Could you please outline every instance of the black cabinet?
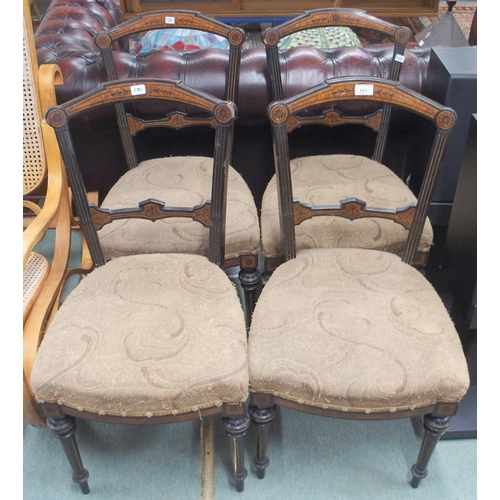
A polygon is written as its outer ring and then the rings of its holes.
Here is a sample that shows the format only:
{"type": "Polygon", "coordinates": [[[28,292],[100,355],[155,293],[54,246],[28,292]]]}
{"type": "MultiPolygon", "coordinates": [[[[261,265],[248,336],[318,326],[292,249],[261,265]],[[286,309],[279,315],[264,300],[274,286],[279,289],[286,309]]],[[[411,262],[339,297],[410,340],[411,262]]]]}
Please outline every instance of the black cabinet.
{"type": "Polygon", "coordinates": [[[477,297],[476,293],[477,275],[477,115],[473,115],[469,122],[469,132],[464,145],[463,161],[456,188],[455,195],[442,256],[441,270],[454,298],[470,328],[475,330],[477,318],[477,297]]]}
{"type": "MultiPolygon", "coordinates": [[[[477,47],[433,47],[431,52],[426,82],[423,89],[424,94],[438,102],[454,109],[457,113],[458,119],[450,139],[438,176],[435,189],[432,196],[429,216],[433,225],[448,225],[468,134],[471,114],[477,113],[477,47]]],[[[417,194],[421,181],[422,172],[415,171],[415,167],[421,159],[421,155],[430,150],[429,140],[431,133],[428,125],[423,123],[416,132],[413,145],[408,158],[409,167],[414,171],[410,180],[410,186],[417,194]]]]}
{"type": "Polygon", "coordinates": [[[460,405],[458,412],[445,438],[468,438],[477,436],[477,350],[476,346],[477,312],[477,115],[472,115],[464,148],[464,153],[442,255],[441,260],[441,271],[455,302],[455,323],[461,335],[471,378],[471,386],[460,405]]]}

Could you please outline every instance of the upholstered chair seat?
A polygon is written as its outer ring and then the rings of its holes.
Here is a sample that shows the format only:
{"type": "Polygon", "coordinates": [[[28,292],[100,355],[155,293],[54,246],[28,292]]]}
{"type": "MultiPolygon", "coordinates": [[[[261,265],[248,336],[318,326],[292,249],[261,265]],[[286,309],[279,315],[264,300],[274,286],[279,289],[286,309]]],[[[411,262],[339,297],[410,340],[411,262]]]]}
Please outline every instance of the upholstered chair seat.
{"type": "Polygon", "coordinates": [[[251,391],[262,394],[268,394],[306,406],[352,413],[398,412],[428,407],[440,402],[458,403],[469,387],[468,371],[460,342],[451,319],[437,293],[422,274],[393,254],[365,249],[312,249],[299,252],[296,258],[281,265],[263,290],[253,317],[249,346],[251,391]]]}
{"type": "Polygon", "coordinates": [[[39,403],[55,403],[84,412],[125,417],[147,417],[182,414],[228,403],[243,403],[248,395],[248,379],[245,324],[236,290],[223,271],[204,257],[179,254],[150,254],[113,259],[108,264],[93,271],[66,300],[46,333],[37,355],[31,377],[31,385],[39,403]]]}
{"type": "MultiPolygon", "coordinates": [[[[330,155],[302,157],[292,160],[290,167],[292,179],[293,196],[302,202],[314,206],[339,206],[343,200],[354,197],[365,202],[367,207],[395,209],[405,207],[417,201],[415,196],[402,180],[386,166],[363,156],[334,154],[330,155]]],[[[363,248],[388,251],[400,255],[403,251],[407,236],[407,229],[402,225],[378,217],[349,220],[345,218],[326,216],[316,216],[296,226],[295,232],[297,251],[308,248],[363,248]]],[[[276,258],[283,255],[280,232],[276,176],[274,175],[267,187],[263,197],[261,218],[262,222],[262,239],[263,251],[266,258],[276,258]]],[[[417,252],[428,253],[433,242],[433,233],[430,221],[427,217],[417,252]]]]}
{"type": "MultiPolygon", "coordinates": [[[[171,207],[202,205],[211,195],[213,158],[193,156],[191,157],[167,157],[143,161],[135,168],[128,171],[111,189],[101,205],[105,209],[137,207],[139,202],[149,198],[160,199],[171,207]]],[[[209,229],[190,219],[184,218],[168,218],[154,222],[142,219],[130,219],[114,221],[102,228],[98,233],[105,255],[109,258],[140,253],[171,252],[193,253],[208,256],[209,240],[209,229]]],[[[243,253],[256,255],[259,251],[260,231],[257,209],[251,192],[243,178],[234,168],[230,167],[228,175],[228,188],[225,253],[225,260],[236,259],[243,253]]]]}

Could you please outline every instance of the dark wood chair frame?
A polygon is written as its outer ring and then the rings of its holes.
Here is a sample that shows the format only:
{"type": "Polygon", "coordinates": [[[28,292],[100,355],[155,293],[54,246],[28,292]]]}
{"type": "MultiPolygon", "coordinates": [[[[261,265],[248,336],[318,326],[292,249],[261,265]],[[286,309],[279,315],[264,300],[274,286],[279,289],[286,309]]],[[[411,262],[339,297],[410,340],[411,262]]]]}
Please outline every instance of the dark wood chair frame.
{"type": "Polygon", "coordinates": [[[280,58],[278,46],[280,40],[289,35],[307,29],[337,26],[374,30],[392,37],[394,46],[391,68],[388,78],[392,80],[398,80],[402,65],[404,61],[404,53],[406,45],[412,37],[412,32],[408,27],[395,25],[366,13],[362,10],[343,8],[326,8],[306,11],[302,14],[277,26],[268,28],[262,32],[262,40],[265,45],[268,69],[271,86],[271,94],[272,100],[280,100],[284,98],[280,66],[280,58]]]}
{"type": "MultiPolygon", "coordinates": [[[[275,101],[284,100],[284,94],[280,61],[279,41],[289,35],[304,30],[313,28],[337,26],[373,30],[387,35],[392,38],[394,47],[388,80],[398,81],[403,63],[405,59],[404,54],[406,46],[413,36],[411,30],[404,26],[398,26],[373,16],[361,10],[344,8],[324,8],[307,11],[295,18],[285,22],[277,26],[266,29],[262,34],[262,39],[265,45],[270,84],[271,100],[275,101]]],[[[377,133],[374,151],[372,159],[378,162],[382,162],[388,137],[391,114],[391,105],[383,104],[381,109],[368,120],[361,118],[349,116],[342,116],[338,113],[331,114],[329,126],[335,126],[345,124],[363,124],[377,133]]],[[[267,275],[273,271],[284,259],[266,259],[265,267],[267,275]]],[[[419,253],[415,258],[414,265],[425,265],[427,256],[419,253]]],[[[317,120],[311,117],[310,124],[327,124],[322,116],[317,120]]]]}
{"type": "MultiPolygon", "coordinates": [[[[237,112],[234,103],[221,100],[202,92],[191,89],[177,81],[160,79],[124,79],[119,81],[102,83],[97,89],[58,106],[51,107],[46,114],[47,123],[55,129],[60,149],[66,168],[80,225],[87,241],[94,266],[98,267],[106,264],[96,231],[97,226],[125,217],[138,217],[153,221],[167,217],[190,217],[210,228],[210,251],[209,260],[220,267],[224,268],[224,248],[227,174],[231,157],[234,123],[237,112]],[[156,200],[145,200],[137,209],[103,210],[88,202],[84,185],[73,144],[69,124],[72,117],[105,106],[151,100],[176,101],[199,109],[210,115],[205,121],[205,125],[215,123],[216,134],[214,153],[214,179],[211,199],[201,206],[192,208],[180,207],[165,207],[163,202],[156,200]],[[145,93],[132,96],[131,87],[142,85],[145,93]]],[[[250,422],[247,409],[248,404],[231,405],[227,404],[186,414],[147,418],[106,416],[78,411],[63,405],[40,403],[39,408],[53,434],[60,440],[73,470],[73,480],[79,484],[83,493],[89,493],[88,472],[83,466],[75,436],[75,417],[108,422],[134,424],[155,424],[196,419],[218,414],[222,414],[225,431],[230,438],[232,462],[232,474],[238,491],[242,491],[247,472],[244,466],[244,455],[243,440],[250,422]]],[[[168,122],[179,118],[179,113],[172,113],[164,119],[168,122]]],[[[183,116],[183,120],[190,120],[183,116]]]]}
{"type": "MultiPolygon", "coordinates": [[[[118,75],[112,55],[113,46],[124,37],[150,30],[178,28],[189,28],[209,32],[226,38],[230,45],[226,78],[225,99],[237,103],[242,45],[245,40],[245,31],[240,28],[228,25],[215,19],[206,16],[199,12],[186,10],[163,10],[140,14],[104,33],[96,33],[94,40],[102,55],[108,80],[118,80],[118,75]]],[[[239,280],[244,292],[245,308],[248,326],[255,303],[257,290],[260,282],[260,272],[258,268],[258,256],[253,254],[242,254],[236,259],[226,260],[225,268],[240,267],[239,280]]],[[[115,107],[115,111],[122,142],[124,146],[128,169],[134,169],[138,164],[133,138],[138,132],[149,127],[157,127],[161,125],[156,121],[143,121],[139,124],[127,115],[124,105],[119,102],[115,107]]],[[[183,121],[178,123],[179,127],[190,125],[183,121]]],[[[165,122],[164,126],[173,126],[165,122]]],[[[195,121],[191,125],[198,125],[195,121]]]]}
{"type": "MultiPolygon", "coordinates": [[[[354,101],[373,100],[412,111],[434,123],[436,127],[436,133],[417,203],[402,211],[405,226],[409,227],[406,245],[401,260],[408,264],[412,263],[421,235],[440,164],[451,132],[456,122],[456,113],[450,108],[441,105],[404,87],[398,83],[377,78],[351,78],[331,79],[313,89],[288,99],[273,103],[269,106],[268,111],[273,131],[274,153],[280,202],[281,232],[286,261],[296,257],[294,229],[305,218],[326,213],[332,213],[350,219],[374,215],[391,219],[400,224],[400,212],[367,208],[360,200],[350,199],[340,206],[310,208],[293,199],[288,146],[288,130],[308,123],[309,118],[301,116],[302,112],[313,105],[350,100],[354,101]],[[373,96],[355,95],[356,85],[373,85],[373,96]]],[[[254,463],[259,478],[263,478],[269,462],[267,454],[268,428],[274,417],[276,404],[307,412],[329,417],[368,420],[404,418],[424,415],[424,426],[425,432],[417,462],[413,465],[411,486],[416,487],[427,474],[427,465],[438,440],[449,428],[458,408],[456,403],[438,402],[434,406],[390,413],[353,413],[328,410],[303,405],[267,394],[252,393],[249,411],[253,422],[257,426],[258,442],[254,463]]],[[[323,117],[328,122],[328,114],[323,117]]]]}

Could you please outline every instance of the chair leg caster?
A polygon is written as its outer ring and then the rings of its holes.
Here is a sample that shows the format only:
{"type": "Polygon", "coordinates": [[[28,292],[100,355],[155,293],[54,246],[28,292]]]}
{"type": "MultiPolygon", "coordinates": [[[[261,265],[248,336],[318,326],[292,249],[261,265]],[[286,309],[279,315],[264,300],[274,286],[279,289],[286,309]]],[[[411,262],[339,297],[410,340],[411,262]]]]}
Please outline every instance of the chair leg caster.
{"type": "Polygon", "coordinates": [[[417,488],[420,483],[421,480],[427,476],[427,470],[422,471],[417,468],[414,464],[411,469],[412,477],[411,483],[410,484],[412,488],[417,488]]]}
{"type": "Polygon", "coordinates": [[[77,475],[73,474],[73,481],[79,484],[82,493],[87,494],[91,491],[90,490],[88,483],[88,479],[89,475],[88,471],[85,469],[84,470],[81,474],[77,476],[77,475]]]}
{"type": "Polygon", "coordinates": [[[232,474],[233,479],[235,480],[235,485],[237,493],[238,492],[243,492],[244,490],[244,481],[247,477],[247,473],[246,468],[243,473],[236,475],[237,474],[232,474]]]}
{"type": "Polygon", "coordinates": [[[266,456],[266,460],[262,461],[257,460],[259,459],[255,455],[253,462],[256,468],[256,472],[258,480],[259,479],[264,479],[266,470],[269,464],[269,460],[266,456]]]}

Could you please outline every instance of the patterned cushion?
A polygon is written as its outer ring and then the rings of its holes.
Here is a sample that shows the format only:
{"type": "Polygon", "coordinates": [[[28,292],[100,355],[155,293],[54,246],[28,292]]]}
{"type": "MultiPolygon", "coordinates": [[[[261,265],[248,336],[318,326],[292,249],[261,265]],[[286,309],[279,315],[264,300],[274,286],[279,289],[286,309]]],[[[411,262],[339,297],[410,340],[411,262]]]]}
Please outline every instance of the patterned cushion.
{"type": "Polygon", "coordinates": [[[414,268],[403,263],[394,254],[362,249],[314,249],[300,252],[296,258],[281,265],[274,273],[261,294],[253,316],[249,339],[250,381],[252,392],[268,393],[293,401],[316,407],[341,411],[367,412],[390,412],[425,407],[440,402],[459,402],[469,386],[468,369],[457,332],[440,298],[428,281],[414,268]]]}
{"type": "MultiPolygon", "coordinates": [[[[339,205],[341,200],[352,197],[365,201],[368,207],[381,208],[393,208],[404,207],[417,200],[410,189],[389,169],[383,165],[362,156],[346,155],[327,155],[301,158],[291,161],[293,195],[302,202],[315,206],[328,205],[339,205]]],[[[368,248],[402,254],[408,230],[399,224],[389,220],[366,218],[351,221],[345,218],[328,216],[318,216],[303,222],[295,228],[297,249],[335,247],[368,248]]],[[[279,224],[278,201],[275,176],[273,177],[263,195],[261,221],[263,250],[266,257],[278,257],[282,255],[279,224]]],[[[428,252],[432,244],[433,234],[431,223],[427,218],[418,250],[422,252],[428,252]]]]}
{"type": "MultiPolygon", "coordinates": [[[[167,157],[142,162],[138,167],[127,172],[112,188],[100,206],[107,209],[134,207],[141,201],[152,198],[164,201],[167,206],[176,207],[195,206],[203,203],[211,198],[211,180],[213,159],[204,157],[167,157]]],[[[140,253],[173,253],[182,252],[208,256],[208,230],[199,223],[187,218],[170,218],[153,222],[140,219],[131,219],[116,221],[103,227],[98,234],[105,254],[109,258],[140,253]]],[[[255,254],[259,251],[260,232],[257,212],[251,192],[242,177],[231,167],[229,172],[225,254],[227,259],[234,258],[244,253],[255,254]]]]}
{"type": "Polygon", "coordinates": [[[229,50],[230,46],[229,42],[225,37],[205,31],[186,28],[173,28],[171,29],[161,29],[148,31],[144,36],[142,36],[131,52],[135,54],[143,53],[155,50],[164,50],[187,51],[197,50],[209,48],[213,48],[225,50],[229,50]]]}
{"type": "Polygon", "coordinates": [[[278,49],[283,50],[294,47],[301,46],[312,46],[323,49],[332,49],[349,46],[362,47],[362,44],[356,34],[349,27],[322,27],[320,28],[313,28],[297,32],[284,37],[278,42],[278,49]]]}
{"type": "Polygon", "coordinates": [[[236,289],[223,271],[203,257],[178,254],[150,254],[118,258],[95,270],[81,282],[65,301],[52,322],[42,342],[33,367],[31,385],[38,401],[63,404],[80,411],[121,416],[155,416],[181,413],[229,403],[245,402],[248,391],[246,332],[243,314],[236,289]]]}

